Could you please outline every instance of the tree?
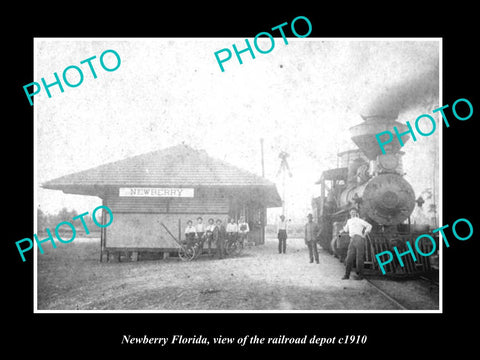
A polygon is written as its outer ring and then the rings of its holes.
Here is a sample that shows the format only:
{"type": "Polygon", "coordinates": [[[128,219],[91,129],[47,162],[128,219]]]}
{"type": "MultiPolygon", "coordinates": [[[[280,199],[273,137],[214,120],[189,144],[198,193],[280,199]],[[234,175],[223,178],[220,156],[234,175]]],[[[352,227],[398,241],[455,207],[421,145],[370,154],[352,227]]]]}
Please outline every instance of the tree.
{"type": "Polygon", "coordinates": [[[56,224],[57,224],[63,221],[68,222],[72,222],[72,218],[78,215],[78,214],[76,210],[72,210],[70,211],[65,207],[63,207],[56,216],[57,219],[56,224]]]}
{"type": "Polygon", "coordinates": [[[48,217],[38,206],[37,211],[37,231],[44,231],[44,229],[48,227],[48,217]]]}

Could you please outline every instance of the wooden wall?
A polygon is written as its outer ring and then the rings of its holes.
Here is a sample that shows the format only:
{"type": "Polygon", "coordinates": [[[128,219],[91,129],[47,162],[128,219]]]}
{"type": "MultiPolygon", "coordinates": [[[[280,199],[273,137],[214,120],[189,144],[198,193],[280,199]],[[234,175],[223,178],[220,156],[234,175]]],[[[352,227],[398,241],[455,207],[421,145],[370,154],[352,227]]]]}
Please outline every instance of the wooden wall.
{"type": "Polygon", "coordinates": [[[114,213],[201,213],[205,214],[210,213],[214,214],[221,213],[228,213],[229,209],[229,204],[228,199],[222,198],[173,198],[169,199],[165,198],[146,198],[124,197],[112,197],[105,199],[105,205],[109,207],[114,213]]]}
{"type": "Polygon", "coordinates": [[[264,219],[257,219],[257,214],[260,210],[257,206],[251,207],[246,204],[240,204],[221,193],[199,194],[203,196],[197,196],[193,198],[128,197],[109,196],[103,199],[105,205],[111,209],[114,215],[114,220],[110,226],[104,229],[102,249],[161,250],[173,250],[178,247],[175,241],[162,225],[162,222],[176,238],[183,240],[187,221],[191,220],[195,225],[197,217],[201,216],[206,226],[209,218],[220,219],[226,224],[229,214],[237,219],[241,215],[245,215],[251,227],[249,239],[257,244],[264,244],[264,219]]]}
{"type": "Polygon", "coordinates": [[[187,220],[191,219],[195,225],[197,216],[202,216],[204,219],[204,223],[207,223],[208,217],[219,218],[225,221],[228,214],[210,214],[206,215],[202,213],[188,214],[131,213],[114,213],[114,220],[107,230],[106,239],[106,248],[159,249],[175,249],[178,247],[175,241],[162,225],[163,223],[178,241],[179,237],[184,241],[184,234],[187,220]],[[180,234],[179,231],[179,223],[180,225],[180,234]]]}
{"type": "Polygon", "coordinates": [[[216,197],[212,198],[197,197],[193,198],[146,198],[124,197],[110,197],[103,200],[104,204],[110,208],[114,215],[114,220],[105,233],[105,248],[138,249],[174,249],[178,247],[175,241],[162,225],[162,222],[176,238],[183,240],[186,224],[189,219],[195,224],[197,217],[202,216],[206,225],[209,218],[219,219],[226,221],[229,210],[229,202],[227,198],[216,197]]]}

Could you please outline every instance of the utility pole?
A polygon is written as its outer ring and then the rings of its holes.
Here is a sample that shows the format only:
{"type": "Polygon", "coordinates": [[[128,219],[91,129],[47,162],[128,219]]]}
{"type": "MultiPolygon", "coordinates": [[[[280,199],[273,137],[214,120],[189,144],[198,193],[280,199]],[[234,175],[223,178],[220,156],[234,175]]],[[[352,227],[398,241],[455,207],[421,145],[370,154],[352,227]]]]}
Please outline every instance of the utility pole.
{"type": "Polygon", "coordinates": [[[281,160],[279,169],[277,173],[277,177],[282,171],[282,185],[283,189],[282,200],[282,215],[286,216],[286,204],[285,197],[286,195],[285,176],[288,171],[289,176],[292,177],[287,160],[287,157],[289,157],[288,153],[284,151],[280,151],[279,157],[281,160]]]}
{"type": "Polygon", "coordinates": [[[261,154],[261,163],[262,177],[265,177],[264,164],[264,145],[263,147],[264,139],[262,138],[260,138],[261,154]]]}

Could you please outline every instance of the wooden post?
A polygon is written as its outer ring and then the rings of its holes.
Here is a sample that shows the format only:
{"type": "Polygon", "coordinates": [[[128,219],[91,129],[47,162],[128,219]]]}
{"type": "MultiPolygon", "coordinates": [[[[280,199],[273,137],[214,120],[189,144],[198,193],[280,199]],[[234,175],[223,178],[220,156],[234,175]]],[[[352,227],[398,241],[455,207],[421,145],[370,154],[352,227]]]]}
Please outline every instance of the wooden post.
{"type": "Polygon", "coordinates": [[[265,240],[266,234],[265,236],[266,226],[266,209],[267,208],[263,207],[259,209],[258,210],[260,218],[260,237],[258,246],[259,245],[263,245],[265,244],[265,240]]]}
{"type": "Polygon", "coordinates": [[[264,149],[263,145],[264,139],[262,138],[260,139],[261,147],[261,163],[262,177],[265,177],[264,164],[264,149]]]}
{"type": "MultiPolygon", "coordinates": [[[[317,221],[319,221],[319,217],[323,216],[324,206],[326,193],[325,188],[326,187],[324,175],[323,177],[323,173],[321,177],[321,181],[320,183],[321,187],[320,206],[319,212],[317,208],[317,221]]],[[[332,191],[333,189],[334,188],[332,184],[332,191]]]]}
{"type": "Polygon", "coordinates": [[[134,261],[138,261],[138,251],[132,251],[131,256],[131,260],[134,261]]]}
{"type": "Polygon", "coordinates": [[[179,217],[178,222],[178,241],[181,242],[182,240],[181,234],[182,236],[181,227],[181,220],[179,217]]]}
{"type": "MultiPolygon", "coordinates": [[[[100,237],[101,235],[100,244],[100,262],[102,262],[104,246],[105,246],[104,241],[105,243],[105,228],[102,227],[100,231],[100,237]]],[[[102,209],[102,215],[101,222],[103,226],[105,222],[105,217],[104,213],[105,211],[106,210],[102,209]]],[[[102,205],[104,205],[104,201],[102,198],[102,205]]],[[[107,263],[108,261],[108,253],[107,255],[107,263]]],[[[92,215],[93,217],[93,214],[92,215]]]]}

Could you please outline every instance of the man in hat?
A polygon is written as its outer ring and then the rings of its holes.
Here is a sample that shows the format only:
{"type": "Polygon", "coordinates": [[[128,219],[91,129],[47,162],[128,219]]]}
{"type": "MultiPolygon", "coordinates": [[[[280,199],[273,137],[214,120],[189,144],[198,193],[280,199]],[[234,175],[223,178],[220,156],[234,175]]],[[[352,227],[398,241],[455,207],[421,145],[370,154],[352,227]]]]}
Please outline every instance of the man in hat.
{"type": "Polygon", "coordinates": [[[216,243],[217,255],[219,259],[223,259],[225,255],[225,249],[226,229],[222,222],[222,220],[218,219],[216,221],[216,226],[214,227],[213,234],[213,239],[216,243]]]}
{"type": "Polygon", "coordinates": [[[249,230],[250,230],[249,227],[248,223],[245,221],[245,217],[243,216],[241,216],[238,222],[237,228],[238,232],[238,239],[239,237],[240,247],[243,248],[244,246],[244,242],[247,237],[249,230]]]}
{"type": "Polygon", "coordinates": [[[359,217],[358,211],[355,207],[350,210],[350,217],[343,229],[343,231],[348,233],[350,237],[350,241],[347,252],[346,263],[346,271],[344,277],[341,279],[349,279],[350,273],[353,266],[354,260],[356,260],[356,270],[358,275],[357,279],[359,280],[363,279],[364,258],[365,248],[365,236],[372,230],[372,225],[359,217]]]}
{"type": "Polygon", "coordinates": [[[319,257],[317,247],[317,239],[321,230],[317,223],[313,222],[313,215],[310,213],[307,215],[308,221],[305,226],[305,244],[307,245],[309,252],[310,263],[313,263],[314,258],[317,265],[319,262],[319,257]]]}
{"type": "Polygon", "coordinates": [[[417,205],[414,209],[410,217],[411,218],[412,224],[427,225],[429,224],[429,220],[424,211],[423,205],[425,201],[424,200],[422,196],[419,196],[416,201],[417,205]]]}
{"type": "Polygon", "coordinates": [[[205,230],[206,230],[205,235],[204,235],[208,245],[208,254],[211,255],[211,244],[214,240],[213,237],[215,226],[213,217],[208,220],[208,224],[205,230]]]}

